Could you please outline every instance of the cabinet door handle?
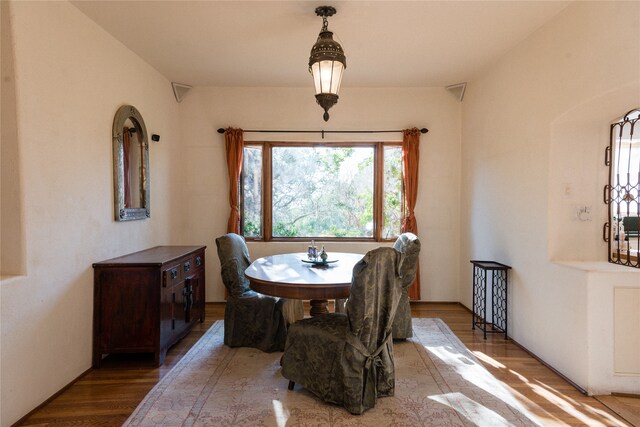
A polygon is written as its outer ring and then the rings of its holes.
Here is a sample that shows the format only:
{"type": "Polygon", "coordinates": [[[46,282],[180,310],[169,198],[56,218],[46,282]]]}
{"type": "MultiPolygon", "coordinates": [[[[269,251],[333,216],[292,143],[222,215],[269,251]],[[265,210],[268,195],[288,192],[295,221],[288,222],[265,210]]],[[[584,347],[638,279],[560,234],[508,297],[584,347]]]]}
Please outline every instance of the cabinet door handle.
{"type": "Polygon", "coordinates": [[[193,287],[191,282],[191,278],[187,278],[184,285],[183,290],[183,295],[184,313],[185,315],[184,319],[187,323],[191,322],[191,309],[193,305],[193,287]]]}
{"type": "Polygon", "coordinates": [[[188,261],[184,263],[184,271],[185,273],[190,271],[191,266],[190,261],[188,261]]]}
{"type": "Polygon", "coordinates": [[[185,279],[185,286],[184,290],[187,294],[189,302],[188,309],[190,310],[193,306],[193,290],[192,277],[185,279]]]}
{"type": "Polygon", "coordinates": [[[177,278],[178,274],[178,270],[175,268],[170,270],[170,276],[172,280],[175,280],[177,278]]]}
{"type": "Polygon", "coordinates": [[[188,310],[188,298],[187,296],[188,290],[186,286],[182,289],[183,299],[183,309],[185,313],[186,314],[188,310]]]}
{"type": "Polygon", "coordinates": [[[197,256],[196,259],[196,266],[198,266],[198,267],[202,265],[202,260],[201,256],[197,256]]]}

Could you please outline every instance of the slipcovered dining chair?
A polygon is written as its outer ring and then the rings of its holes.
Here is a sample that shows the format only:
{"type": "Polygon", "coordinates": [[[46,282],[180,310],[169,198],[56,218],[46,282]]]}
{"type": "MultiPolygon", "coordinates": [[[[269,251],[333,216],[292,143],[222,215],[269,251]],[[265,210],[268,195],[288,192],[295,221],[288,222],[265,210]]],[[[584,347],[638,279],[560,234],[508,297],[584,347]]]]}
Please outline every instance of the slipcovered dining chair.
{"type": "Polygon", "coordinates": [[[217,250],[221,265],[221,273],[223,282],[229,293],[225,308],[224,323],[224,343],[231,347],[254,347],[266,352],[283,351],[286,339],[287,327],[283,312],[283,307],[285,299],[263,295],[254,291],[249,288],[249,282],[244,273],[251,262],[247,246],[243,237],[237,234],[229,233],[216,239],[217,250]]]}
{"type": "Polygon", "coordinates": [[[353,414],[361,414],[367,409],[374,407],[377,398],[394,395],[395,379],[392,336],[391,331],[393,318],[402,292],[402,281],[400,277],[401,253],[391,247],[380,247],[369,252],[354,266],[351,291],[346,306],[346,313],[331,313],[298,321],[290,327],[282,360],[282,375],[289,380],[290,391],[298,383],[324,401],[342,405],[353,414]]]}
{"type": "Polygon", "coordinates": [[[405,339],[413,336],[412,325],[411,311],[408,293],[408,290],[416,278],[418,267],[419,255],[421,247],[421,243],[415,234],[411,233],[402,233],[394,243],[393,247],[404,255],[400,272],[402,279],[402,293],[398,307],[394,318],[392,331],[394,339],[405,339]]]}

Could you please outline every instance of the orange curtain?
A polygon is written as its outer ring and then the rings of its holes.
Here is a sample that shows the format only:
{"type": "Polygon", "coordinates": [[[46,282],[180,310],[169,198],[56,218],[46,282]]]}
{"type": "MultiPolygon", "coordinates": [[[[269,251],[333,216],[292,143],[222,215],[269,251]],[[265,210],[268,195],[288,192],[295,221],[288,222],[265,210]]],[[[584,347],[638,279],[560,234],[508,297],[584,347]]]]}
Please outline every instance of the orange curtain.
{"type": "Polygon", "coordinates": [[[225,131],[225,144],[228,169],[229,183],[229,194],[230,214],[227,227],[227,232],[240,234],[240,222],[239,199],[239,180],[242,169],[244,144],[243,135],[243,130],[238,128],[227,128],[225,131]]]}
{"type": "MultiPolygon", "coordinates": [[[[419,153],[420,131],[417,127],[403,130],[402,152],[403,166],[403,183],[405,195],[405,202],[402,219],[401,232],[410,232],[417,235],[417,223],[414,211],[416,203],[418,191],[419,161],[419,153]]],[[[415,281],[409,289],[409,297],[413,300],[420,300],[420,274],[419,267],[415,281]]]]}

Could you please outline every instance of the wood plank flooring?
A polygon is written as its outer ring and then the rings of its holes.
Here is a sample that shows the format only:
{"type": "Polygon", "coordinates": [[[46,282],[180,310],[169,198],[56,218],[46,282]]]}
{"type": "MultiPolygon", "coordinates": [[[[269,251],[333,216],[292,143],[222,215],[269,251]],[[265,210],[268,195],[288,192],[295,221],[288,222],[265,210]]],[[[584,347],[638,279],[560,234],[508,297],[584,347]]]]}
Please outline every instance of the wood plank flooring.
{"type": "MultiPolygon", "coordinates": [[[[438,317],[444,320],[453,331],[487,368],[494,375],[503,382],[524,405],[546,426],[632,426],[631,422],[627,422],[597,399],[583,395],[572,386],[511,341],[506,341],[498,335],[493,335],[484,340],[480,331],[471,331],[469,311],[458,304],[436,303],[417,303],[411,306],[413,317],[438,317]]],[[[73,384],[23,419],[17,426],[120,426],[127,418],[151,389],[180,359],[216,320],[223,318],[224,303],[208,303],[206,311],[206,322],[195,327],[191,333],[169,350],[164,365],[157,368],[150,367],[153,359],[149,356],[122,356],[105,358],[100,369],[89,371],[73,384]]],[[[627,398],[632,400],[626,406],[630,412],[625,414],[630,420],[636,420],[640,413],[640,405],[636,404],[639,399],[627,398]]]]}
{"type": "Polygon", "coordinates": [[[627,396],[613,395],[607,396],[596,396],[597,399],[610,409],[622,417],[634,426],[640,426],[640,398],[627,396]]]}

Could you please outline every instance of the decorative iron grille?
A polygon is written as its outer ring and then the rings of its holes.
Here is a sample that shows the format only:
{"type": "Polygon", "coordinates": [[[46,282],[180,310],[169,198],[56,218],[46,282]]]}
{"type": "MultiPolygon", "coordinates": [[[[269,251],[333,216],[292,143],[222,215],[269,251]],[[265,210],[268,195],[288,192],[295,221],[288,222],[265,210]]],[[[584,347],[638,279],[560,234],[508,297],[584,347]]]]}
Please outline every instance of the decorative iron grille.
{"type": "Polygon", "coordinates": [[[640,109],[633,109],[623,117],[610,125],[610,142],[605,151],[605,163],[609,168],[609,182],[604,188],[604,202],[609,206],[608,213],[608,219],[603,228],[603,238],[608,244],[608,260],[612,263],[633,267],[640,268],[640,127],[640,109]]]}
{"type": "Polygon", "coordinates": [[[484,340],[488,333],[504,333],[507,340],[508,336],[508,300],[507,277],[508,271],[512,267],[493,261],[470,260],[473,265],[473,271],[472,300],[473,304],[472,321],[472,330],[477,327],[483,331],[484,340]],[[491,319],[488,318],[489,312],[486,305],[489,300],[491,304],[491,319]],[[491,282],[487,284],[488,276],[488,272],[491,272],[491,282]],[[489,299],[487,298],[490,291],[489,299]]]}

